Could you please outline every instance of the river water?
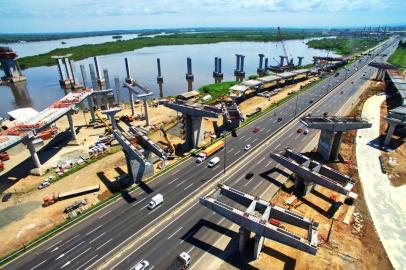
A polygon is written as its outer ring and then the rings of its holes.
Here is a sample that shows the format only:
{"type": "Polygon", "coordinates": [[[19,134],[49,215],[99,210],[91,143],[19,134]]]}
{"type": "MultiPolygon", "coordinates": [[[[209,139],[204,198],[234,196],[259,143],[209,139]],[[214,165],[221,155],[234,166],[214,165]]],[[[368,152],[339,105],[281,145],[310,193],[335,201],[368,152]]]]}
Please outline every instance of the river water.
{"type": "MultiPolygon", "coordinates": [[[[194,79],[193,88],[197,89],[202,86],[214,82],[212,75],[214,68],[214,57],[222,57],[222,70],[224,74],[224,80],[234,80],[233,71],[235,67],[235,53],[245,55],[245,69],[247,76],[255,73],[258,66],[258,53],[264,53],[269,59],[269,65],[276,65],[280,55],[284,54],[281,44],[276,42],[224,42],[215,44],[183,45],[150,47],[122,53],[100,56],[99,61],[101,69],[107,69],[112,87],[114,78],[118,77],[122,83],[125,77],[124,57],[129,57],[132,77],[152,90],[156,96],[159,95],[156,79],[157,73],[156,58],[161,58],[161,66],[164,82],[163,87],[165,96],[187,92],[187,83],[185,78],[186,68],[186,58],[191,56],[194,79]]],[[[5,117],[7,111],[23,107],[32,107],[39,111],[65,95],[65,91],[59,86],[59,77],[56,65],[48,67],[39,67],[23,70],[23,74],[27,77],[27,82],[9,86],[0,86],[0,116],[5,117]]],[[[303,65],[312,63],[312,57],[316,55],[320,56],[336,56],[334,53],[310,48],[305,44],[307,40],[291,40],[285,41],[289,55],[295,58],[297,64],[297,56],[304,56],[303,65]]],[[[92,57],[76,62],[76,78],[82,81],[79,65],[84,64],[89,78],[89,63],[93,63],[92,57]]],[[[121,89],[122,98],[128,101],[128,92],[121,89]]]]}

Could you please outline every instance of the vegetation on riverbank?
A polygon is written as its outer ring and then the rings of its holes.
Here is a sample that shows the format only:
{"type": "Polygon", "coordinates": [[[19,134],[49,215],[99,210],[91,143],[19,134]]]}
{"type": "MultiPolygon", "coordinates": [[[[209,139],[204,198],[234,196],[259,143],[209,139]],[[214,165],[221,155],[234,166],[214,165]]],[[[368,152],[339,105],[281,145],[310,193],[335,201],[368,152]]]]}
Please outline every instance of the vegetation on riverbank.
{"type": "Polygon", "coordinates": [[[228,91],[231,86],[238,84],[238,82],[236,81],[225,81],[227,82],[223,82],[215,84],[211,84],[203,86],[198,89],[198,92],[203,95],[208,95],[208,93],[212,97],[210,101],[213,102],[222,97],[228,95],[228,91]]]}
{"type": "Polygon", "coordinates": [[[307,44],[309,47],[317,49],[322,49],[334,51],[336,53],[341,55],[346,56],[362,52],[377,45],[381,41],[377,39],[367,38],[354,38],[340,37],[338,38],[326,38],[308,41],[307,44]]]}
{"type": "Polygon", "coordinates": [[[402,69],[406,69],[406,42],[400,41],[398,47],[393,54],[389,57],[388,62],[395,65],[399,66],[402,69]]]}
{"type": "MultiPolygon", "coordinates": [[[[179,33],[163,36],[159,36],[151,38],[145,37],[121,41],[121,40],[97,44],[90,44],[66,48],[59,48],[46,53],[33,56],[23,57],[18,60],[22,69],[47,65],[48,66],[55,64],[55,60],[50,57],[53,55],[64,55],[69,53],[73,54],[72,59],[79,60],[94,56],[105,55],[130,51],[146,47],[176,45],[199,44],[205,44],[236,41],[256,41],[261,42],[278,40],[277,35],[275,31],[257,32],[252,31],[248,32],[214,32],[206,33],[184,34],[179,33]]],[[[284,40],[293,39],[301,39],[320,36],[322,32],[314,31],[288,31],[283,34],[284,40]]]]}

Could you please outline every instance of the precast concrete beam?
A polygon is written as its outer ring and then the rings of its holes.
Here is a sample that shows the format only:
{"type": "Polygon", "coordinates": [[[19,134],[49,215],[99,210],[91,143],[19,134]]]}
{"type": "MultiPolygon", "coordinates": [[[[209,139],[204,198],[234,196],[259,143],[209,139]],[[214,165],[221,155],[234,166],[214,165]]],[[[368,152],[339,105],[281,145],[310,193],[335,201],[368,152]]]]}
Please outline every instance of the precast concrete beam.
{"type": "Polygon", "coordinates": [[[160,158],[162,159],[166,159],[167,157],[167,155],[165,151],[160,148],[157,144],[150,139],[139,129],[135,127],[130,127],[129,130],[140,142],[143,146],[147,148],[160,158]]]}
{"type": "Polygon", "coordinates": [[[164,106],[182,113],[182,114],[191,116],[196,117],[205,117],[218,118],[219,113],[212,111],[206,110],[203,108],[186,104],[178,103],[167,102],[163,102],[164,106]]]}

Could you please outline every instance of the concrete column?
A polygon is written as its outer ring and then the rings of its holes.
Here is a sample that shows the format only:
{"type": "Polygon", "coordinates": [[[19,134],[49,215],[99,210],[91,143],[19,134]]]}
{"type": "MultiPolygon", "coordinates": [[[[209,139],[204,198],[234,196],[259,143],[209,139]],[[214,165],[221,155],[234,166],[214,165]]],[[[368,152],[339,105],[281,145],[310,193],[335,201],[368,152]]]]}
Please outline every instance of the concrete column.
{"type": "Polygon", "coordinates": [[[94,62],[96,70],[96,75],[98,80],[101,80],[102,78],[101,72],[99,64],[98,58],[96,55],[94,58],[94,62]]]}
{"type": "Polygon", "coordinates": [[[56,62],[58,70],[60,77],[60,81],[65,81],[65,76],[63,72],[62,65],[62,60],[59,58],[54,59],[56,60],[56,62]]]}
{"type": "Polygon", "coordinates": [[[70,129],[72,135],[72,139],[73,141],[77,141],[77,138],[75,128],[73,123],[72,114],[70,111],[67,115],[68,120],[70,129]]]}
{"type": "Polygon", "coordinates": [[[279,56],[280,58],[280,64],[278,65],[283,66],[284,62],[284,58],[286,57],[283,56],[279,56]]]}
{"type": "Polygon", "coordinates": [[[243,253],[250,236],[250,231],[249,231],[244,228],[240,227],[239,232],[239,252],[242,253],[243,253]]]}
{"type": "Polygon", "coordinates": [[[83,84],[83,85],[86,89],[87,86],[86,81],[87,83],[87,78],[85,69],[84,65],[80,65],[81,72],[83,84]]]}
{"type": "Polygon", "coordinates": [[[193,148],[199,147],[202,142],[204,138],[204,128],[202,128],[203,122],[203,118],[201,117],[191,117],[192,121],[193,137],[193,148]]]}
{"type": "Polygon", "coordinates": [[[94,106],[92,98],[94,97],[91,96],[87,98],[88,102],[88,105],[91,116],[91,122],[95,122],[96,120],[94,110],[93,106],[94,108],[94,106]]]}
{"type": "Polygon", "coordinates": [[[186,78],[188,85],[188,92],[192,91],[193,89],[193,85],[192,85],[194,78],[193,74],[192,73],[192,64],[191,59],[189,56],[187,59],[187,71],[186,78]]]}
{"type": "Polygon", "coordinates": [[[126,82],[130,83],[132,81],[130,73],[130,67],[129,63],[128,58],[125,58],[126,75],[127,76],[126,78],[126,82]]]}
{"type": "Polygon", "coordinates": [[[129,90],[129,95],[131,110],[133,117],[135,114],[134,101],[134,97],[132,91],[129,90]]]}
{"type": "Polygon", "coordinates": [[[340,146],[342,139],[342,132],[337,132],[336,134],[335,132],[334,139],[332,145],[330,156],[330,160],[336,160],[338,157],[340,146]]]}
{"type": "Polygon", "coordinates": [[[74,88],[74,87],[77,83],[76,77],[75,74],[75,69],[74,62],[73,60],[69,60],[70,72],[71,70],[72,78],[72,88],[74,88]]]}
{"type": "Polygon", "coordinates": [[[391,141],[392,137],[397,125],[395,124],[389,123],[388,121],[389,127],[389,128],[384,141],[384,146],[389,146],[391,141]]]}
{"type": "Polygon", "coordinates": [[[64,59],[64,62],[67,80],[71,80],[72,78],[70,74],[69,67],[69,60],[66,56],[64,59]]]}
{"type": "Polygon", "coordinates": [[[111,89],[111,87],[109,79],[108,71],[109,70],[105,69],[103,71],[105,82],[106,89],[111,89]]]}
{"type": "Polygon", "coordinates": [[[302,66],[302,60],[303,62],[304,57],[298,57],[298,66],[302,66]]]}
{"type": "Polygon", "coordinates": [[[146,126],[149,126],[149,121],[148,110],[148,106],[147,99],[144,99],[143,101],[144,107],[144,111],[146,123],[146,126]]]}
{"type": "Polygon", "coordinates": [[[315,185],[313,182],[304,181],[304,196],[308,195],[313,189],[315,185]]]}
{"type": "Polygon", "coordinates": [[[268,69],[268,58],[265,58],[265,63],[264,67],[265,73],[268,69]]]}
{"type": "Polygon", "coordinates": [[[264,241],[264,237],[260,236],[262,235],[256,234],[255,238],[254,253],[253,255],[254,259],[258,259],[259,256],[263,246],[264,241]]]}
{"type": "Polygon", "coordinates": [[[121,102],[121,98],[120,85],[119,78],[115,78],[114,80],[115,84],[116,96],[116,102],[119,106],[121,102]]]}
{"type": "Polygon", "coordinates": [[[305,187],[304,180],[301,178],[297,176],[295,178],[295,186],[294,184],[296,193],[298,196],[304,196],[305,194],[305,187]]]}
{"type": "Polygon", "coordinates": [[[110,121],[112,125],[112,129],[117,129],[117,125],[116,121],[114,117],[114,115],[110,115],[110,117],[109,115],[110,121]]]}
{"type": "Polygon", "coordinates": [[[157,58],[157,66],[158,72],[157,81],[159,88],[160,98],[163,98],[163,78],[161,73],[161,69],[160,60],[161,59],[157,58]]]}
{"type": "Polygon", "coordinates": [[[27,146],[29,150],[31,157],[35,167],[36,168],[40,171],[41,165],[40,161],[37,154],[35,147],[31,139],[28,139],[27,142],[27,146]]]}

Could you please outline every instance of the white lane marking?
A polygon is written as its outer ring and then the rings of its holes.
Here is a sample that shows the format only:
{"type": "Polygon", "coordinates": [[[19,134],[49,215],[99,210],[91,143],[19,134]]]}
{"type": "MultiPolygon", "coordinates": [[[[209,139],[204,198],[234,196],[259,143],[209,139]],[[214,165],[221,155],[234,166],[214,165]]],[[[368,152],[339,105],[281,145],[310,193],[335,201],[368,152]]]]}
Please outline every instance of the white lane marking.
{"type": "Polygon", "coordinates": [[[281,146],[281,143],[280,143],[274,148],[277,149],[281,146]]]}
{"type": "Polygon", "coordinates": [[[155,266],[152,266],[148,269],[150,270],[154,269],[155,266]]]}
{"type": "Polygon", "coordinates": [[[218,223],[217,221],[217,225],[218,225],[224,221],[225,220],[224,216],[218,223]]]}
{"type": "Polygon", "coordinates": [[[55,251],[59,250],[59,248],[70,242],[79,236],[81,234],[79,234],[75,235],[75,236],[71,238],[67,241],[61,245],[54,248],[51,252],[51,253],[55,251]]]}
{"type": "Polygon", "coordinates": [[[178,180],[179,178],[178,177],[176,178],[167,184],[169,185],[178,180]]]}
{"type": "Polygon", "coordinates": [[[245,175],[241,175],[233,184],[232,182],[232,185],[236,185],[244,176],[245,175]]]}
{"type": "Polygon", "coordinates": [[[136,206],[137,205],[146,199],[147,198],[144,198],[140,200],[131,206],[132,207],[136,206]]]}
{"type": "Polygon", "coordinates": [[[248,138],[243,141],[247,141],[251,139],[251,137],[248,137],[248,138]]]}
{"type": "Polygon", "coordinates": [[[242,139],[246,137],[246,135],[244,135],[239,138],[242,139]]]}
{"type": "Polygon", "coordinates": [[[239,151],[238,151],[235,153],[233,154],[235,155],[239,154],[241,151],[240,149],[239,151]]]}
{"type": "Polygon", "coordinates": [[[104,232],[98,236],[90,241],[89,244],[93,243],[95,241],[104,235],[106,232],[104,232]]]}
{"type": "Polygon", "coordinates": [[[263,160],[266,158],[264,157],[260,159],[256,164],[258,165],[263,162],[263,160]]]}
{"type": "MultiPolygon", "coordinates": [[[[115,268],[124,261],[128,259],[131,255],[135,253],[146,244],[151,241],[154,237],[158,235],[174,222],[179,218],[184,215],[187,211],[184,211],[181,215],[174,219],[165,226],[160,230],[153,236],[148,239],[142,244],[138,246],[138,247],[125,257],[116,264],[109,269],[111,270],[115,268]]],[[[197,202],[193,204],[189,209],[191,209],[196,205],[199,203],[197,202]]]]}
{"type": "Polygon", "coordinates": [[[98,219],[100,219],[102,218],[111,212],[113,210],[110,210],[98,217],[98,219]]]}
{"type": "Polygon", "coordinates": [[[55,246],[61,242],[63,241],[61,240],[57,242],[51,246],[46,249],[45,251],[47,251],[55,246]]]}
{"type": "Polygon", "coordinates": [[[288,136],[288,138],[291,138],[293,134],[294,133],[290,133],[288,136]]]}
{"type": "Polygon", "coordinates": [[[186,180],[186,179],[182,181],[175,186],[177,187],[183,184],[186,180]]]}
{"type": "Polygon", "coordinates": [[[254,188],[255,191],[262,183],[261,180],[254,188]]]}
{"type": "Polygon", "coordinates": [[[73,258],[64,265],[60,268],[62,268],[66,266],[76,259],[81,256],[85,253],[91,249],[91,247],[89,247],[89,248],[79,254],[73,258]]]}
{"type": "Polygon", "coordinates": [[[176,170],[176,171],[171,174],[174,175],[180,171],[180,169],[176,170]]]}
{"type": "Polygon", "coordinates": [[[257,138],[253,140],[252,143],[254,143],[259,139],[257,138]]]}
{"type": "Polygon", "coordinates": [[[79,266],[76,270],[78,270],[84,266],[92,260],[98,256],[97,254],[91,258],[83,264],[79,266]]]}
{"type": "Polygon", "coordinates": [[[110,239],[97,248],[96,250],[98,250],[107,244],[114,239],[111,239],[113,238],[110,239]]]}
{"type": "Polygon", "coordinates": [[[269,133],[273,130],[269,129],[265,132],[268,133],[269,133]]]}
{"type": "Polygon", "coordinates": [[[191,183],[191,184],[184,188],[184,190],[185,190],[194,185],[194,183],[191,183]]]}
{"type": "Polygon", "coordinates": [[[189,253],[190,255],[191,251],[196,247],[194,246],[188,250],[187,253],[189,253]]]}
{"type": "Polygon", "coordinates": [[[171,238],[182,229],[184,228],[182,227],[181,227],[177,230],[167,238],[169,240],[171,238]]]}
{"type": "Polygon", "coordinates": [[[30,269],[32,270],[36,269],[38,267],[47,261],[48,260],[45,260],[43,261],[32,268],[30,269]]]}
{"type": "Polygon", "coordinates": [[[81,245],[86,241],[83,241],[81,242],[64,253],[63,253],[56,258],[55,260],[57,260],[63,257],[67,254],[81,245]]]}
{"type": "Polygon", "coordinates": [[[235,148],[230,148],[232,149],[228,150],[229,154],[230,153],[235,150],[233,149],[235,148]]]}
{"type": "Polygon", "coordinates": [[[293,139],[296,140],[297,140],[301,134],[300,133],[293,139]]]}
{"type": "Polygon", "coordinates": [[[152,210],[149,211],[147,215],[150,215],[151,214],[161,207],[161,204],[159,205],[152,210]]]}
{"type": "Polygon", "coordinates": [[[247,182],[243,185],[246,186],[254,179],[255,179],[255,177],[251,177],[253,178],[251,179],[247,182]]]}
{"type": "Polygon", "coordinates": [[[86,232],[86,236],[89,235],[100,228],[101,227],[104,225],[99,225],[99,226],[87,233],[86,232]]]}
{"type": "Polygon", "coordinates": [[[272,162],[273,161],[269,161],[265,166],[266,167],[268,167],[272,162]]]}

